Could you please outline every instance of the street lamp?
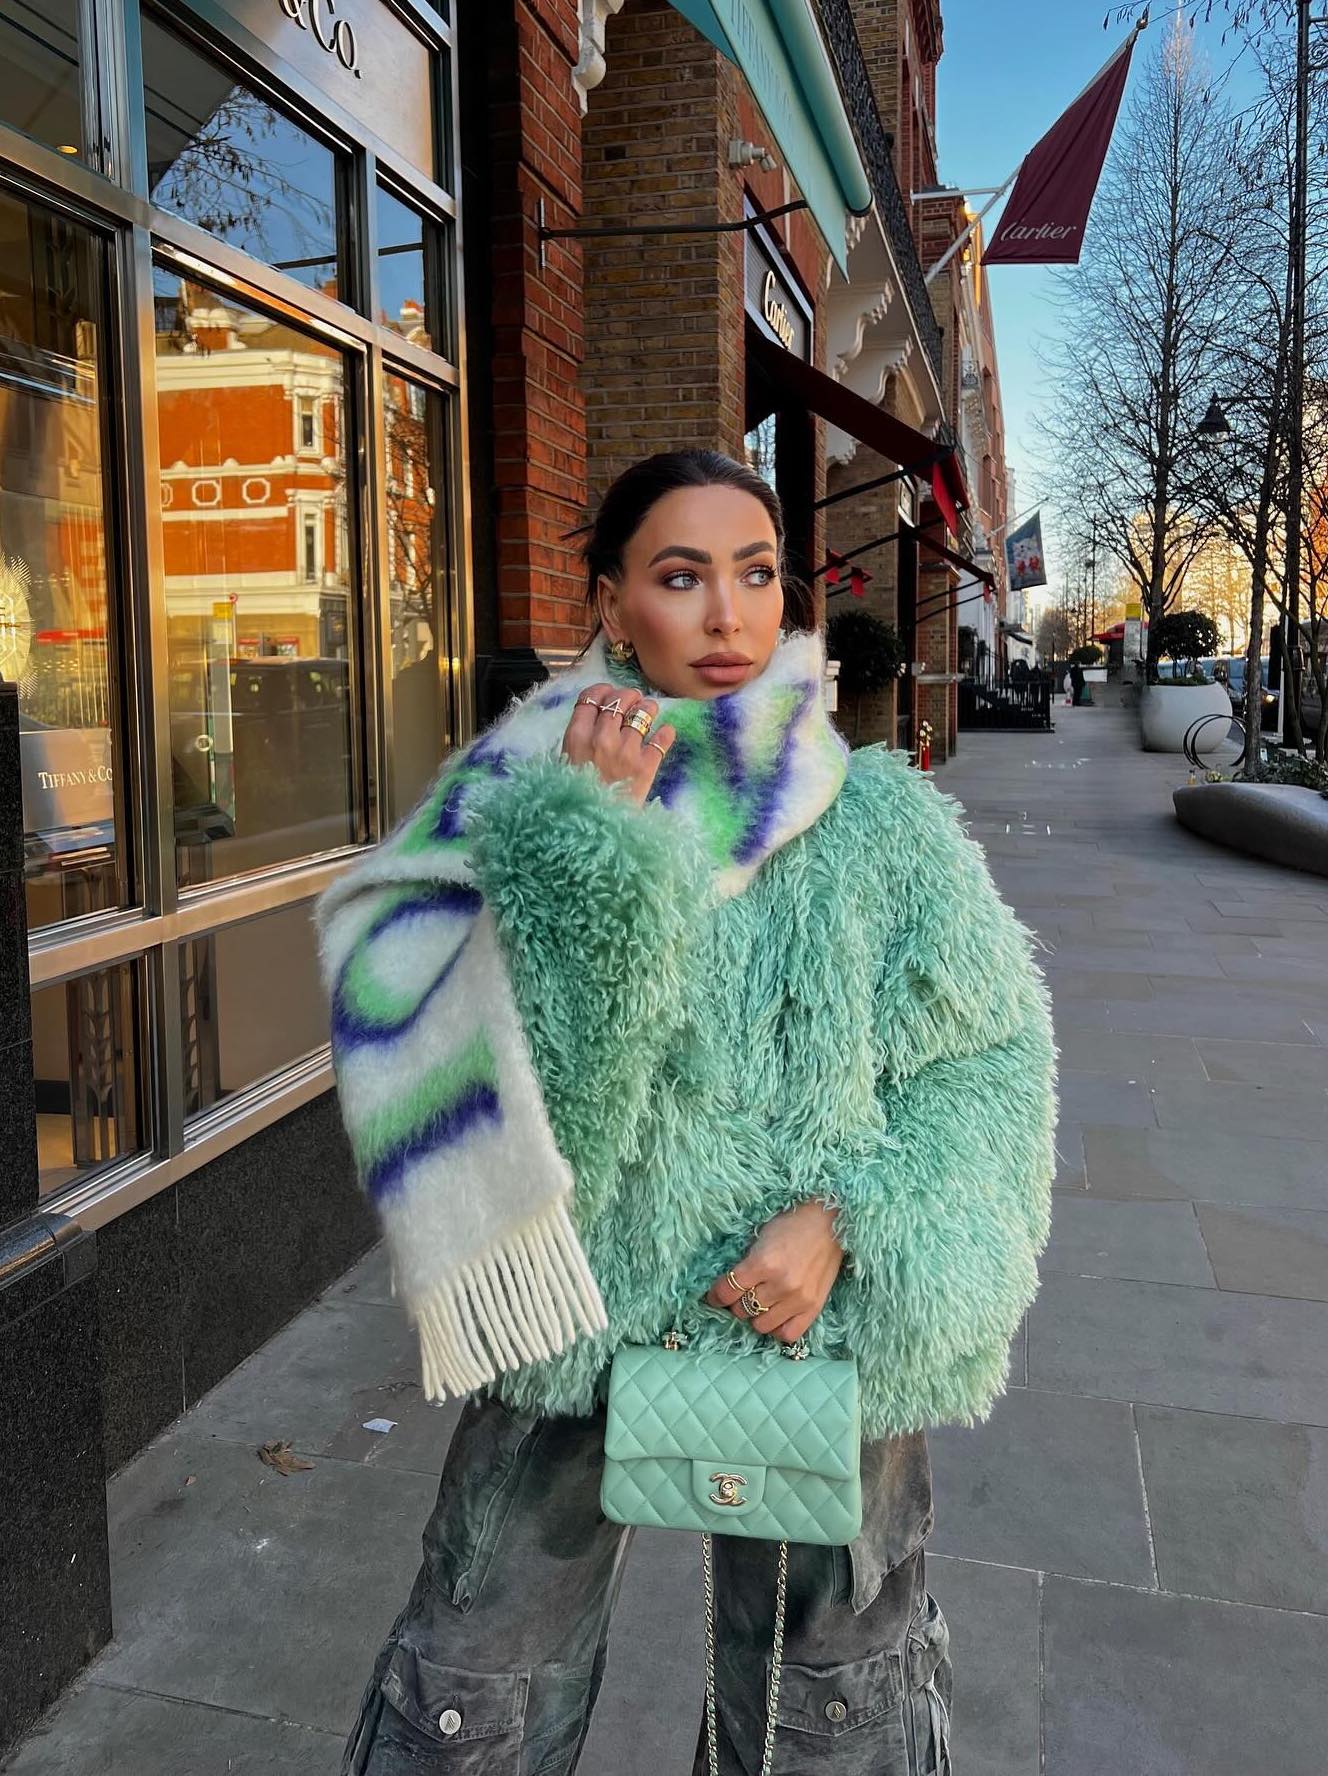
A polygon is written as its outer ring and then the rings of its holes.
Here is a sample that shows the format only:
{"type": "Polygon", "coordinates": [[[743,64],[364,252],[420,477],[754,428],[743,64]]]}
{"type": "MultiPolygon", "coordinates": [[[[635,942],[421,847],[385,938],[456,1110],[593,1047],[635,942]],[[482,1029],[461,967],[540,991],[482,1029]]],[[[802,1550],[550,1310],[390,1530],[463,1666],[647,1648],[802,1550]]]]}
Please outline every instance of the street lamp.
{"type": "Polygon", "coordinates": [[[1211,397],[1208,408],[1203,418],[1196,427],[1196,434],[1205,445],[1210,447],[1223,444],[1231,438],[1231,428],[1224,410],[1215,391],[1211,397]]]}

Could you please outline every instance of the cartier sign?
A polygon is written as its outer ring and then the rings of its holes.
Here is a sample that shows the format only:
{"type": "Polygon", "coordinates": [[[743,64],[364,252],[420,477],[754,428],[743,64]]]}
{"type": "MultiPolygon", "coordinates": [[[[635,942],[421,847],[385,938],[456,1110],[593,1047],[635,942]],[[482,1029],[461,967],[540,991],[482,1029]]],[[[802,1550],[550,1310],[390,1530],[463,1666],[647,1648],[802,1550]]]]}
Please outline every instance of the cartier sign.
{"type": "Polygon", "coordinates": [[[810,358],[811,331],[810,318],[794,284],[777,262],[774,252],[758,234],[755,228],[746,231],[745,291],[748,311],[762,324],[762,329],[793,354],[805,360],[810,358]]]}
{"type": "Polygon", "coordinates": [[[786,349],[792,349],[794,335],[794,324],[788,308],[780,298],[774,272],[770,271],[766,276],[763,288],[762,311],[765,318],[786,349]]]}
{"type": "Polygon", "coordinates": [[[353,26],[347,17],[336,17],[336,0],[277,0],[280,11],[301,28],[311,32],[314,38],[325,52],[334,56],[347,71],[360,78],[358,63],[358,45],[353,26]]]}

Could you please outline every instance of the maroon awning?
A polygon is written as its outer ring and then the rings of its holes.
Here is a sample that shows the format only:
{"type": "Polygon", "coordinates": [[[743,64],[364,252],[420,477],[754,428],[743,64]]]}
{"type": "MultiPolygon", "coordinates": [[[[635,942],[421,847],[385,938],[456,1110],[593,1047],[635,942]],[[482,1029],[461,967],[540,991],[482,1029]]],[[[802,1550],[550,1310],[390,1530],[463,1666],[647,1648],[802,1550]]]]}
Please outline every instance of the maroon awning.
{"type": "Polygon", "coordinates": [[[952,533],[958,533],[958,512],[967,508],[969,500],[961,466],[954,447],[929,438],[772,341],[752,327],[748,329],[748,347],[777,389],[785,389],[810,410],[910,474],[930,477],[933,496],[952,533]]]}

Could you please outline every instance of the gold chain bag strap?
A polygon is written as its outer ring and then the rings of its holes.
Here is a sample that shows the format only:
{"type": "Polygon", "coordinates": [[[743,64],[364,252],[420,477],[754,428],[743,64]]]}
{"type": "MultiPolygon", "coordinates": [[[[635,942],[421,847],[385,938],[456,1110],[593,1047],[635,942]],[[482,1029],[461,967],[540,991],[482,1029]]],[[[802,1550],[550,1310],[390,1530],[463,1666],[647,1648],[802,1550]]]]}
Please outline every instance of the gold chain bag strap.
{"type": "Polygon", "coordinates": [[[623,1346],[612,1359],[600,1505],[609,1520],[636,1526],[690,1530],[702,1534],[706,1627],[706,1710],[710,1776],[719,1776],[715,1692],[715,1596],[712,1534],[744,1536],[779,1542],[774,1640],[762,1776],[770,1776],[778,1717],[790,1541],[845,1546],[861,1529],[860,1422],[857,1368],[853,1361],[809,1356],[805,1341],[740,1354],[688,1351],[683,1334],[675,1329],[657,1346],[623,1346]]]}

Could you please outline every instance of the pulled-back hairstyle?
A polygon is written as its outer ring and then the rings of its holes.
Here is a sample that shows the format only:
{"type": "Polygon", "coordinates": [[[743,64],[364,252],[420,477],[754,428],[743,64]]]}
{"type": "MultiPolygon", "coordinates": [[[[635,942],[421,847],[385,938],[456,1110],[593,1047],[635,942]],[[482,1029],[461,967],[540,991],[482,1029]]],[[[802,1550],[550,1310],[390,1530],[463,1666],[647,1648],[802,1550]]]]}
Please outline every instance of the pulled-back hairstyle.
{"type": "Polygon", "coordinates": [[[614,580],[622,574],[625,548],[655,504],[667,494],[688,487],[725,486],[746,492],[759,501],[771,519],[776,539],[777,566],[784,595],[784,630],[812,630],[815,626],[811,589],[789,575],[785,558],[785,530],[782,504],[772,487],[754,470],[714,450],[688,449],[661,453],[642,460],[623,472],[605,493],[593,521],[578,533],[586,536],[581,551],[587,574],[587,607],[596,631],[598,627],[597,585],[601,575],[614,580]]]}

